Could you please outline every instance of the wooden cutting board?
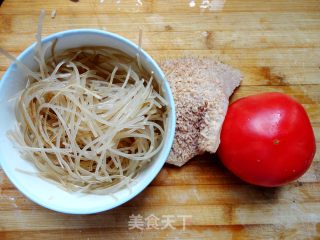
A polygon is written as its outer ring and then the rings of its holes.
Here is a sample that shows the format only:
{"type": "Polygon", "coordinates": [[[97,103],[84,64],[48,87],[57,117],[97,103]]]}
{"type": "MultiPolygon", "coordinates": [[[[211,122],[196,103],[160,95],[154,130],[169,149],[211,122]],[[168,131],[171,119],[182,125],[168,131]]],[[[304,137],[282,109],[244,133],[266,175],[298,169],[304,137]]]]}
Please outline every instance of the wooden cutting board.
{"type": "MultiPolygon", "coordinates": [[[[157,61],[163,57],[194,56],[213,56],[241,70],[245,77],[241,87],[234,94],[231,101],[250,94],[268,91],[277,91],[289,94],[301,102],[307,110],[313,126],[319,150],[320,144],[320,0],[285,0],[279,1],[239,0],[213,0],[211,8],[200,4],[206,1],[132,0],[88,0],[70,1],[66,0],[46,1],[7,0],[2,3],[0,10],[0,46],[16,56],[25,48],[33,42],[40,8],[47,12],[43,31],[44,35],[68,29],[79,28],[98,28],[118,33],[137,43],[139,26],[144,30],[143,46],[157,61]],[[52,10],[56,10],[56,16],[51,18],[52,10]]],[[[193,239],[320,239],[320,155],[318,150],[313,164],[307,173],[297,181],[284,187],[267,189],[251,186],[242,182],[228,172],[213,155],[198,156],[182,168],[166,165],[149,187],[131,201],[113,210],[98,214],[88,215],[67,215],[47,210],[33,203],[20,194],[0,169],[0,239],[193,239]],[[139,217],[144,221],[159,219],[157,229],[130,229],[130,222],[139,217]]],[[[4,73],[10,62],[6,58],[0,55],[0,76],[4,73]]]]}

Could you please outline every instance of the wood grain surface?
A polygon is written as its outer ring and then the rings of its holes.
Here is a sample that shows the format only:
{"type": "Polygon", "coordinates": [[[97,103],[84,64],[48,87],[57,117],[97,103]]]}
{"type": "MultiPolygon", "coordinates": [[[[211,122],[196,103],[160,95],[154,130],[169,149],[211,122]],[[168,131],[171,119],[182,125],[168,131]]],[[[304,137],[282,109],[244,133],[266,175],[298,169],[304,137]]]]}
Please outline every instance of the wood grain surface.
{"type": "MultiPolygon", "coordinates": [[[[47,35],[59,31],[77,28],[95,28],[116,32],[137,43],[139,27],[144,30],[143,47],[157,60],[168,57],[191,56],[206,56],[213,57],[240,69],[245,77],[242,85],[231,98],[231,102],[243,96],[266,91],[277,91],[289,94],[302,103],[309,115],[315,132],[318,150],[320,146],[320,0],[272,0],[268,1],[250,0],[208,1],[224,3],[223,8],[201,8],[201,1],[194,1],[196,6],[192,7],[189,0],[143,0],[139,1],[131,0],[81,0],[77,1],[59,0],[52,1],[28,0],[5,0],[0,7],[0,46],[16,56],[34,41],[39,9],[45,9],[47,13],[44,23],[43,34],[47,35]],[[51,18],[51,12],[56,9],[56,18],[51,18]]],[[[113,210],[93,215],[67,215],[45,209],[33,203],[16,190],[0,169],[0,239],[212,239],[320,239],[320,153],[317,151],[313,164],[307,173],[297,181],[283,187],[266,189],[252,186],[241,181],[229,173],[213,155],[206,154],[197,157],[181,168],[166,165],[149,187],[131,201],[113,210]],[[146,217],[153,215],[162,220],[168,214],[176,219],[172,228],[156,229],[129,229],[128,222],[131,214],[146,217]],[[185,227],[179,216],[190,216],[185,227]]],[[[0,77],[4,72],[10,63],[5,57],[0,56],[0,77]]]]}

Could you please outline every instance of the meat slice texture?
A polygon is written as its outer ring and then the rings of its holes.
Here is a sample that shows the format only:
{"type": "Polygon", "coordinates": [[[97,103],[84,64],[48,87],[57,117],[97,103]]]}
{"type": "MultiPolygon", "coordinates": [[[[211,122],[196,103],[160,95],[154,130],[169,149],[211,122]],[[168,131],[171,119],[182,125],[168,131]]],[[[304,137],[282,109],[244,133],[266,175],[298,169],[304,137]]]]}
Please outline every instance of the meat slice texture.
{"type": "Polygon", "coordinates": [[[173,164],[177,166],[181,166],[197,155],[201,154],[205,152],[215,153],[220,143],[220,132],[227,110],[229,102],[229,98],[236,87],[240,84],[242,77],[241,72],[227,65],[208,58],[179,58],[177,59],[168,59],[160,62],[160,66],[166,75],[171,87],[173,93],[176,109],[176,113],[177,117],[175,139],[167,163],[173,164]]]}

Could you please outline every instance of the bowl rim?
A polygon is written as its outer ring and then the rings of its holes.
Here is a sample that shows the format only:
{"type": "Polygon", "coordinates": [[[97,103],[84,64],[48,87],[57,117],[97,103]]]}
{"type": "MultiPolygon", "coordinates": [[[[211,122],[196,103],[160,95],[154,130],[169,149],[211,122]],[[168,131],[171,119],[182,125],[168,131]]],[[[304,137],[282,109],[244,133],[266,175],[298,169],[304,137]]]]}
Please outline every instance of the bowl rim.
{"type": "MultiPolygon", "coordinates": [[[[168,115],[168,126],[166,140],[160,151],[161,155],[158,159],[158,163],[148,170],[149,171],[148,176],[142,184],[138,185],[136,189],[123,198],[116,201],[111,204],[107,204],[100,207],[96,207],[73,209],[63,209],[56,206],[50,206],[50,202],[48,200],[40,199],[31,193],[29,189],[20,186],[17,179],[12,175],[10,170],[6,166],[5,164],[1,164],[3,161],[2,149],[0,145],[0,165],[12,184],[25,196],[32,201],[45,208],[55,211],[68,214],[91,214],[110,210],[132,199],[140,193],[153,181],[160,171],[165,163],[169,155],[174,139],[176,123],[176,114],[174,100],[172,92],[169,83],[160,67],[150,55],[141,48],[139,51],[145,60],[149,63],[153,70],[159,72],[160,80],[163,85],[163,89],[167,92],[169,107],[171,110],[171,117],[168,115]]],[[[125,44],[132,48],[140,49],[137,45],[123,36],[110,32],[96,29],[86,28],[80,29],[72,29],[54,33],[42,38],[41,43],[46,43],[55,39],[67,36],[86,34],[95,34],[103,37],[112,38],[125,44]]],[[[14,69],[16,64],[12,62],[7,69],[0,82],[0,92],[2,92],[4,83],[10,80],[9,78],[10,74],[14,69]]],[[[22,51],[16,59],[20,61],[31,53],[36,45],[36,41],[33,44],[29,45],[26,49],[22,51]]]]}

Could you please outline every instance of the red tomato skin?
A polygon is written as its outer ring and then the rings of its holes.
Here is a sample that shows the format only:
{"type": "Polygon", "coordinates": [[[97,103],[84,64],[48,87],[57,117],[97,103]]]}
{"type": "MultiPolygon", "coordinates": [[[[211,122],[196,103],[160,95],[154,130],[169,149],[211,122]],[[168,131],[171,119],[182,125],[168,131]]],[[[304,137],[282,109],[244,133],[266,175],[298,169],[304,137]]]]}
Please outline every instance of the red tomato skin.
{"type": "Polygon", "coordinates": [[[316,150],[316,143],[315,138],[311,124],[307,114],[302,105],[287,95],[280,93],[264,93],[243,98],[236,101],[230,105],[221,132],[221,142],[218,151],[219,158],[228,169],[244,181],[256,185],[268,187],[280,186],[297,179],[305,173],[310,166],[314,157],[316,150]]]}

